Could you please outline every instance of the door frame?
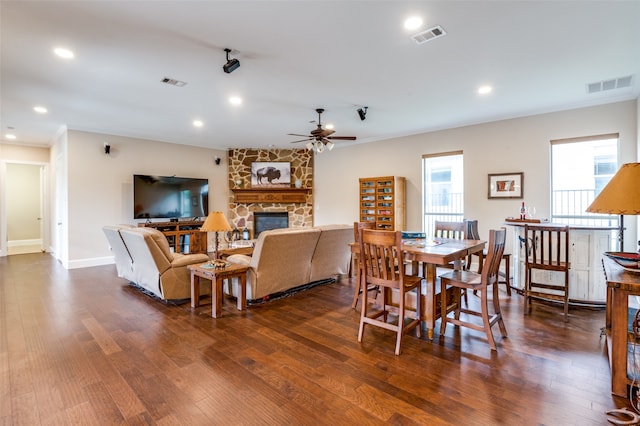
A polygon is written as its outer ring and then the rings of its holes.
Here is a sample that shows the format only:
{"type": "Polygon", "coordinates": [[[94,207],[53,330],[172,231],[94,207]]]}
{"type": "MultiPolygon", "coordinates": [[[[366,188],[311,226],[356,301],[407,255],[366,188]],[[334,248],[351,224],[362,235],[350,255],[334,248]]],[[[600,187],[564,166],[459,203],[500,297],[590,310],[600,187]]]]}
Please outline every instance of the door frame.
{"type": "Polygon", "coordinates": [[[42,250],[49,252],[51,251],[50,244],[50,193],[49,186],[50,182],[49,171],[49,163],[43,162],[8,160],[2,160],[0,163],[0,258],[8,255],[8,242],[7,235],[8,225],[7,220],[6,185],[8,184],[7,169],[7,164],[16,164],[40,166],[40,175],[39,186],[41,211],[40,232],[42,239],[42,250]]]}

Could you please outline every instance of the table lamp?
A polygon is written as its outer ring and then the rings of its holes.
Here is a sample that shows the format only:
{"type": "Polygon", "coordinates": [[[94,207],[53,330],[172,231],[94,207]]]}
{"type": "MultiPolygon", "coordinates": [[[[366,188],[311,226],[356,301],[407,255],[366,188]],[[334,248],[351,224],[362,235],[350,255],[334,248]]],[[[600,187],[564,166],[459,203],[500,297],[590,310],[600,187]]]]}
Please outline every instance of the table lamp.
{"type": "Polygon", "coordinates": [[[218,259],[218,246],[219,242],[218,237],[218,232],[224,232],[231,231],[232,229],[228,222],[226,217],[223,212],[219,211],[215,211],[210,213],[202,226],[200,230],[204,232],[215,232],[215,246],[214,259],[218,259]]]}
{"type": "Polygon", "coordinates": [[[620,214],[620,225],[619,232],[620,250],[624,252],[624,224],[623,219],[624,215],[640,215],[640,163],[627,163],[620,168],[609,182],[602,190],[586,210],[588,212],[595,213],[620,214]]]}

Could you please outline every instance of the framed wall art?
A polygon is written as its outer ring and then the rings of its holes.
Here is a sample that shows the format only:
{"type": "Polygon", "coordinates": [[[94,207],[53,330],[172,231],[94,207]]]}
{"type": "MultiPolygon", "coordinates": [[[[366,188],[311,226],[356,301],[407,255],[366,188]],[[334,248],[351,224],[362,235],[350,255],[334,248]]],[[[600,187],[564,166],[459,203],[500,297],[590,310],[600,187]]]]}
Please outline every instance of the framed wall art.
{"type": "Polygon", "coordinates": [[[523,172],[513,173],[491,174],[488,175],[488,198],[491,199],[505,198],[514,199],[523,198],[523,172]]]}
{"type": "Polygon", "coordinates": [[[291,183],[291,177],[290,162],[253,162],[251,165],[251,188],[258,188],[281,187],[290,187],[291,183]]]}

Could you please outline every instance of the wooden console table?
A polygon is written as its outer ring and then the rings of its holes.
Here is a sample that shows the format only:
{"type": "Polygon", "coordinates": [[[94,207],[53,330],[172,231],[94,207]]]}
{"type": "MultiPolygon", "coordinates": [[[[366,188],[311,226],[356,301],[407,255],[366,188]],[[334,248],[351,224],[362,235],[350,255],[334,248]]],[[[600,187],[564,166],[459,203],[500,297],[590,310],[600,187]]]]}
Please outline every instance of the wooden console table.
{"type": "Polygon", "coordinates": [[[170,246],[176,253],[207,253],[207,233],[200,231],[203,221],[176,221],[174,222],[157,222],[139,223],[138,227],[149,227],[157,229],[165,235],[170,246]]]}
{"type": "Polygon", "coordinates": [[[628,296],[633,295],[640,295],[640,274],[627,271],[611,259],[604,257],[603,262],[607,283],[606,324],[608,353],[611,366],[612,386],[611,390],[612,394],[622,397],[628,397],[627,387],[632,381],[628,379],[627,348],[629,335],[628,330],[628,296]]]}

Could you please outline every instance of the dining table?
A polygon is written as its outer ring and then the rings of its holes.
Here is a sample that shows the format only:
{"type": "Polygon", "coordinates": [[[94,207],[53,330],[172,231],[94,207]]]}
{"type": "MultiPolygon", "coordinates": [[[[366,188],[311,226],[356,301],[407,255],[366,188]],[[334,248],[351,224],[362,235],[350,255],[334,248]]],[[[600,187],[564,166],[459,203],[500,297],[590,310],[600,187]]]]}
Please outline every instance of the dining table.
{"type": "MultiPolygon", "coordinates": [[[[437,268],[453,264],[453,268],[459,270],[462,266],[462,260],[473,253],[481,252],[485,247],[486,241],[480,240],[439,238],[428,237],[424,239],[403,240],[402,248],[405,260],[412,263],[413,267],[412,273],[420,271],[426,282],[426,290],[423,295],[422,316],[429,340],[433,339],[436,320],[443,314],[438,306],[437,289],[437,268]]],[[[359,253],[360,249],[357,243],[350,244],[353,253],[359,253]]],[[[360,267],[358,267],[357,279],[360,283],[360,267]]],[[[441,303],[442,307],[446,310],[446,303],[441,303]]]]}

